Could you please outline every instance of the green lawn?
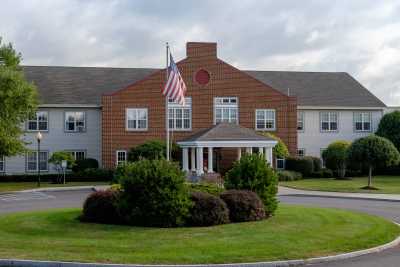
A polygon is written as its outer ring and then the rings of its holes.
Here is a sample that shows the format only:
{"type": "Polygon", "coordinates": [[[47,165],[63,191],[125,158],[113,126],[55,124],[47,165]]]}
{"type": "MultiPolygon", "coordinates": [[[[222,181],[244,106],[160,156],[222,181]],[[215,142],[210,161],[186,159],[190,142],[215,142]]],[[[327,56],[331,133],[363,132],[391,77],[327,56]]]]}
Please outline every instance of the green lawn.
{"type": "Polygon", "coordinates": [[[327,209],[287,205],[280,205],[276,216],[266,221],[223,225],[214,227],[162,229],[80,223],[76,218],[80,213],[80,209],[68,209],[6,215],[0,216],[0,258],[8,258],[113,263],[170,264],[220,263],[265,261],[304,258],[335,254],[373,247],[394,240],[400,233],[400,227],[379,217],[335,209],[327,209]]]}
{"type": "Polygon", "coordinates": [[[279,182],[280,185],[298,189],[323,191],[340,192],[374,193],[400,194],[400,176],[374,176],[372,185],[380,190],[366,190],[361,188],[367,185],[367,177],[361,177],[353,178],[349,180],[340,180],[324,178],[325,179],[306,179],[295,181],[279,182]]]}
{"type": "MultiPolygon", "coordinates": [[[[0,182],[0,192],[18,191],[22,190],[33,189],[38,188],[36,182],[0,182]]],[[[104,182],[70,182],[65,184],[54,184],[47,182],[42,182],[41,185],[42,188],[49,187],[61,187],[78,186],[99,185],[105,185],[110,183],[104,182]]],[[[1,181],[1,176],[0,179],[1,181]]]]}

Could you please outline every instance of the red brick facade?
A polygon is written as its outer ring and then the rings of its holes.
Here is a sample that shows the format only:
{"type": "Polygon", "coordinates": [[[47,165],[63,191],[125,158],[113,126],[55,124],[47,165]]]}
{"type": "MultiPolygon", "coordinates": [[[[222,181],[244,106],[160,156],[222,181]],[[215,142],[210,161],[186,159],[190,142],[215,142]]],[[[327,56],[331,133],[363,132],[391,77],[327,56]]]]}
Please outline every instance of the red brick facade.
{"type": "MultiPolygon", "coordinates": [[[[184,80],[188,89],[186,95],[192,98],[192,132],[174,132],[173,136],[175,141],[191,135],[202,129],[212,126],[214,119],[214,97],[238,97],[239,122],[242,126],[254,129],[255,125],[255,109],[276,109],[276,131],[272,132],[280,137],[288,146],[291,153],[295,153],[297,148],[297,130],[296,126],[297,106],[297,101],[295,97],[289,97],[270,87],[241,71],[217,58],[216,43],[187,43],[187,58],[177,63],[184,80]],[[205,85],[201,85],[195,81],[195,74],[202,69],[206,70],[210,75],[209,82],[205,85]]],[[[103,107],[102,114],[102,152],[103,166],[110,168],[115,167],[116,150],[124,149],[125,150],[151,139],[165,139],[165,100],[161,93],[161,89],[165,81],[165,70],[161,70],[140,81],[112,94],[103,96],[102,103],[103,107]],[[130,132],[125,130],[125,108],[136,108],[148,108],[148,130],[130,132]]]]}

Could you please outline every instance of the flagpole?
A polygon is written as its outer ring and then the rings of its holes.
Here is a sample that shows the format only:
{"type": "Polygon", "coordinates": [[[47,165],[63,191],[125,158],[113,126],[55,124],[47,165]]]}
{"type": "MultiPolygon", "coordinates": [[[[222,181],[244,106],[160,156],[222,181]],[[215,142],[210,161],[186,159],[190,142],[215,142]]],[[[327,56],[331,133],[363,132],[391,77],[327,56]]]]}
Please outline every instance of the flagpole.
{"type": "MultiPolygon", "coordinates": [[[[165,115],[166,133],[166,158],[168,162],[170,159],[170,150],[169,126],[169,119],[168,121],[169,113],[168,106],[169,100],[167,94],[165,97],[165,110],[166,108],[165,115]]],[[[168,70],[169,52],[169,45],[167,41],[166,46],[166,83],[168,80],[168,70]]]]}

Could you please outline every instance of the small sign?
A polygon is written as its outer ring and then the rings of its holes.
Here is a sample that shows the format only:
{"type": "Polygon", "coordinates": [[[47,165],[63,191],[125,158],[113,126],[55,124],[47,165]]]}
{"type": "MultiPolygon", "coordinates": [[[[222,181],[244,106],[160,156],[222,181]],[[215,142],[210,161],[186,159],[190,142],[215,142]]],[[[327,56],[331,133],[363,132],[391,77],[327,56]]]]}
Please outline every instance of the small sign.
{"type": "Polygon", "coordinates": [[[62,160],[61,164],[62,168],[67,168],[67,160],[62,160]]]}

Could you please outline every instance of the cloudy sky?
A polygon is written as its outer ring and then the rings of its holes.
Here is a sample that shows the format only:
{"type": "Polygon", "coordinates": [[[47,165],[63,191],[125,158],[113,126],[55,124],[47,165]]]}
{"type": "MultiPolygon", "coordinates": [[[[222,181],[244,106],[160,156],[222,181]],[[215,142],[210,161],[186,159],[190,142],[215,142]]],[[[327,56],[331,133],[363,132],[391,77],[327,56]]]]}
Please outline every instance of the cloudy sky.
{"type": "Polygon", "coordinates": [[[171,44],[174,57],[179,60],[185,56],[185,42],[190,41],[217,41],[219,47],[218,54],[220,58],[242,69],[314,71],[347,71],[373,92],[388,105],[400,105],[400,1],[368,0],[315,0],[299,1],[295,0],[265,1],[238,0],[238,1],[216,0],[188,1],[113,0],[105,1],[47,0],[29,1],[2,0],[0,11],[0,37],[13,43],[17,50],[23,54],[23,64],[30,65],[107,66],[116,67],[162,67],[164,63],[164,45],[167,40],[171,44]]]}

